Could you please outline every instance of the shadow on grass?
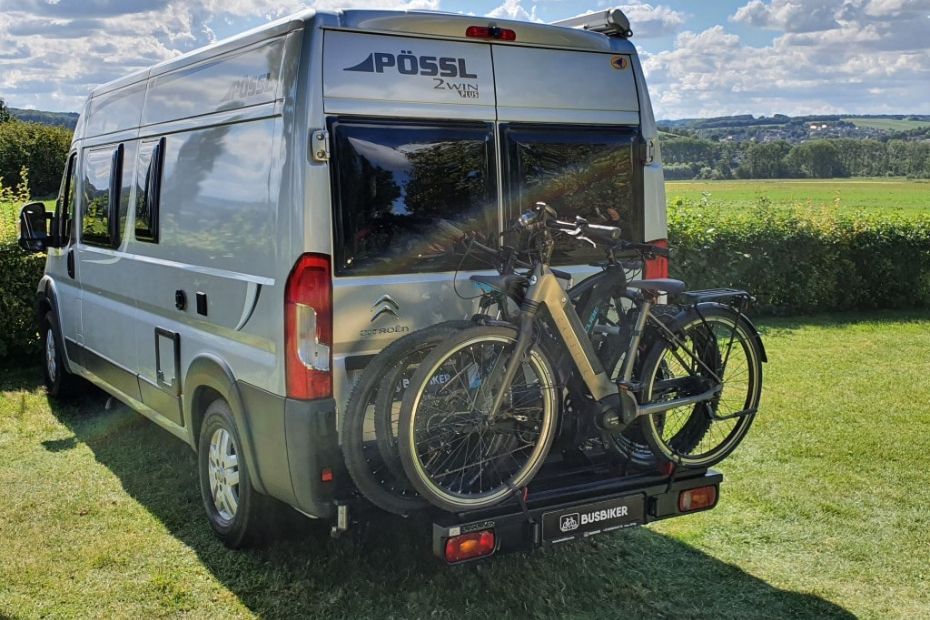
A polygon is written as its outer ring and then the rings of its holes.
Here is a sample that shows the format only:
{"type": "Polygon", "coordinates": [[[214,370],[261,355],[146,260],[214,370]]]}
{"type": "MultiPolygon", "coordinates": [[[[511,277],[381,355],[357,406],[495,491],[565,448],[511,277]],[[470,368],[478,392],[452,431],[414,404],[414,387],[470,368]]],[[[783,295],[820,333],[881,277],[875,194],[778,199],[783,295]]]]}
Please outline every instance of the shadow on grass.
{"type": "MultiPolygon", "coordinates": [[[[50,401],[55,416],[74,433],[74,438],[42,444],[53,453],[84,443],[119,478],[125,491],[161,521],[171,534],[197,553],[204,566],[249,609],[264,617],[527,617],[531,616],[765,618],[777,617],[850,618],[849,612],[816,596],[782,590],[674,539],[642,528],[534,553],[503,556],[484,563],[448,568],[431,556],[429,523],[383,517],[337,540],[329,539],[328,524],[298,518],[266,548],[235,552],[225,549],[213,536],[204,518],[195,471],[195,457],[189,448],[153,424],[122,406],[106,412],[102,394],[66,406],[50,401]]],[[[6,379],[4,389],[35,389],[36,379],[19,371],[6,379]]],[[[178,575],[179,586],[188,587],[185,575],[178,575]]]]}

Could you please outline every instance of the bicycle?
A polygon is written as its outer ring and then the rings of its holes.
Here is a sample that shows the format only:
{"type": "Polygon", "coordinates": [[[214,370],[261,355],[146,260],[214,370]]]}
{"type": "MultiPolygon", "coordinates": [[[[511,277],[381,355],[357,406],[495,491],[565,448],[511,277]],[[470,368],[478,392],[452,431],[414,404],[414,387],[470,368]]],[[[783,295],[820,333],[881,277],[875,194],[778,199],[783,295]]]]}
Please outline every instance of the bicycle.
{"type": "MultiPolygon", "coordinates": [[[[477,311],[470,320],[447,321],[409,334],[395,341],[372,360],[355,383],[346,407],[342,428],[343,451],[347,468],[357,488],[366,498],[381,509],[395,514],[406,515],[429,506],[406,479],[397,449],[397,431],[401,403],[410,379],[423,359],[434,347],[462,330],[479,325],[506,324],[516,319],[512,308],[519,308],[526,292],[527,278],[515,272],[517,268],[532,268],[514,247],[506,246],[497,251],[472,238],[464,244],[464,256],[477,249],[490,259],[499,275],[471,277],[481,292],[477,311]]],[[[580,315],[586,316],[589,330],[597,329],[610,304],[609,295],[624,288],[629,267],[622,265],[611,253],[601,272],[566,290],[566,294],[579,308],[580,315]]],[[[572,448],[591,433],[586,424],[563,429],[565,449],[572,448]]],[[[570,378],[562,378],[569,387],[562,406],[569,408],[580,401],[576,385],[570,378]]],[[[605,444],[622,459],[630,459],[631,455],[623,441],[616,439],[605,444]]],[[[604,348],[605,364],[616,364],[614,349],[604,348]]],[[[552,269],[553,274],[563,282],[570,282],[571,274],[552,269]]]]}
{"type": "Polygon", "coordinates": [[[661,254],[663,248],[621,241],[619,228],[591,225],[578,217],[574,222],[561,222],[553,208],[539,202],[534,210],[523,214],[514,227],[528,235],[533,252],[532,268],[516,324],[480,326],[460,332],[432,350],[418,366],[403,397],[399,425],[399,457],[408,479],[421,496],[437,507],[454,512],[482,509],[519,494],[535,476],[548,454],[554,438],[561,390],[557,376],[576,375],[582,383],[584,403],[576,414],[591,416],[600,430],[612,434],[636,425],[657,458],[686,467],[707,467],[727,457],[743,439],[756,414],[761,393],[761,363],[766,359],[759,335],[742,311],[751,298],[743,291],[725,289],[685,293],[686,306],[669,322],[652,313],[662,295],[684,294],[683,281],[668,279],[627,281],[623,293],[633,306],[620,317],[628,335],[617,376],[613,378],[604,368],[581,319],[549,268],[556,233],[564,233],[580,241],[605,244],[608,248],[661,254]],[[538,344],[547,332],[556,334],[569,366],[568,372],[538,344]],[[738,368],[731,384],[727,368],[738,368]],[[730,430],[713,432],[717,423],[730,430]]]}

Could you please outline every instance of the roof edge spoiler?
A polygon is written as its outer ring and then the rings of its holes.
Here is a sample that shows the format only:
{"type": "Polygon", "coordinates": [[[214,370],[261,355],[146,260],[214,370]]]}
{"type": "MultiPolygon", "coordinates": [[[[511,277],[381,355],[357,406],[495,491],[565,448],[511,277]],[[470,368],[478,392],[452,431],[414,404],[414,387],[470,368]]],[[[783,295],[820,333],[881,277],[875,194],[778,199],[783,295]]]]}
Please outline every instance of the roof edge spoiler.
{"type": "Polygon", "coordinates": [[[632,36],[629,19],[620,8],[613,8],[605,10],[593,12],[553,22],[549,25],[587,30],[604,34],[609,37],[618,37],[626,39],[632,36]]]}

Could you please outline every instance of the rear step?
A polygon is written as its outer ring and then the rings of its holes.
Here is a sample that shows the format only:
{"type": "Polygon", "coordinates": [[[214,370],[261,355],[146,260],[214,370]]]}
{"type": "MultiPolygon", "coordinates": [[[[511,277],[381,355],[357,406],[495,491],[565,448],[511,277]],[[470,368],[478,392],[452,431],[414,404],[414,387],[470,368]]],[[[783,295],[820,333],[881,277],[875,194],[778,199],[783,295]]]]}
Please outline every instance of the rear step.
{"type": "Polygon", "coordinates": [[[652,473],[644,473],[626,476],[592,477],[589,469],[587,476],[560,476],[531,485],[522,502],[520,497],[490,509],[457,514],[441,513],[435,517],[433,525],[433,547],[435,555],[451,564],[489,556],[499,552],[526,551],[542,546],[586,538],[593,535],[639,525],[662,519],[713,508],[717,502],[722,474],[712,470],[679,470],[670,476],[652,473]]]}

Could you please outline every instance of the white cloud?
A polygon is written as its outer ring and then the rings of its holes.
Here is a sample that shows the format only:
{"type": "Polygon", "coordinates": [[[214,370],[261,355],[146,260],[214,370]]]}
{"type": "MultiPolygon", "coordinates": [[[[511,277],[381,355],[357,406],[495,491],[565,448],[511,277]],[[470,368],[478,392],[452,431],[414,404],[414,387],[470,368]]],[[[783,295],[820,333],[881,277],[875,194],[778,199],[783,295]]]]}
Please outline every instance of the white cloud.
{"type": "Polygon", "coordinates": [[[834,15],[837,24],[817,31],[790,31],[776,37],[770,46],[750,46],[720,25],[699,33],[683,32],[677,38],[673,49],[645,56],[644,63],[658,117],[711,116],[740,113],[766,114],[923,112],[927,110],[926,86],[930,81],[930,51],[924,42],[926,30],[914,26],[912,9],[900,2],[885,2],[884,12],[879,13],[874,3],[860,2],[855,15],[861,16],[867,8],[873,11],[868,20],[852,20],[849,15],[834,15]]]}
{"type": "Polygon", "coordinates": [[[620,7],[629,18],[635,39],[659,37],[673,34],[679,30],[686,20],[686,14],[662,5],[653,5],[646,3],[638,2],[634,4],[624,5],[620,7]]]}
{"type": "Polygon", "coordinates": [[[536,22],[540,21],[536,15],[536,5],[534,3],[528,12],[522,5],[522,0],[505,0],[502,4],[486,14],[487,17],[498,18],[502,18],[536,22]]]}
{"type": "Polygon", "coordinates": [[[759,0],[752,0],[742,7],[731,17],[733,21],[753,26],[791,32],[816,32],[830,29],[838,26],[835,16],[844,5],[844,0],[818,0],[814,2],[806,2],[795,0],[773,0],[769,3],[759,0]]]}
{"type": "Polygon", "coordinates": [[[0,0],[4,10],[0,13],[0,94],[11,106],[70,111],[80,110],[87,95],[93,87],[211,42],[216,37],[209,24],[230,24],[279,17],[310,6],[321,9],[358,8],[438,9],[440,0],[319,0],[315,2],[295,0],[78,0],[0,0]]]}

